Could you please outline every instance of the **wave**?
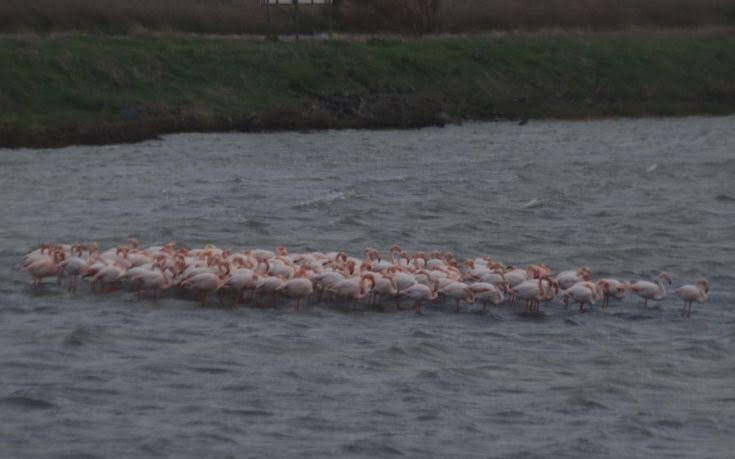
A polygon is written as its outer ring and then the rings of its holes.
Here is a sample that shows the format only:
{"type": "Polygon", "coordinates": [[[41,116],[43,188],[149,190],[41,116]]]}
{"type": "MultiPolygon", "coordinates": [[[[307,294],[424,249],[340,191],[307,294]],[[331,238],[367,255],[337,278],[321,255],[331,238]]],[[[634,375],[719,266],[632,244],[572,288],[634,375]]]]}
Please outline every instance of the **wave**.
{"type": "Polygon", "coordinates": [[[290,207],[294,209],[314,207],[318,207],[330,204],[339,201],[347,200],[356,196],[357,194],[353,191],[334,191],[323,195],[318,196],[312,199],[306,200],[292,206],[290,207]]]}

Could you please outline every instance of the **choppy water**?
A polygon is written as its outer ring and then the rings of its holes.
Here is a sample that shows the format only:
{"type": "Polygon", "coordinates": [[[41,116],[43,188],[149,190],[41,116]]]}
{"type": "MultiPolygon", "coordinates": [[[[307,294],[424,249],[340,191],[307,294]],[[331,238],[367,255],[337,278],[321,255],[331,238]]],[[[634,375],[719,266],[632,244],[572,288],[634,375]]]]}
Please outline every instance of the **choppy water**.
{"type": "Polygon", "coordinates": [[[0,457],[282,457],[286,456],[533,457],[732,457],[735,446],[735,314],[733,310],[735,241],[735,117],[647,120],[475,124],[413,131],[179,135],[135,145],[0,152],[0,299],[0,457]],[[93,297],[83,287],[75,297],[52,286],[34,292],[27,277],[11,268],[27,250],[42,240],[98,240],[104,247],[133,234],[146,243],[175,241],[192,245],[211,242],[234,247],[287,245],[291,250],[345,248],[358,255],[364,246],[452,249],[461,256],[489,253],[511,264],[544,261],[558,270],[586,263],[597,273],[644,279],[667,269],[677,286],[705,274],[712,284],[710,303],[695,307],[691,320],[681,319],[673,297],[648,311],[632,300],[580,316],[555,304],[540,318],[521,317],[508,307],[484,314],[476,310],[456,315],[450,307],[428,306],[420,317],[411,312],[344,311],[314,304],[295,314],[287,305],[270,310],[201,308],[179,298],[140,302],[127,293],[93,297]]]}

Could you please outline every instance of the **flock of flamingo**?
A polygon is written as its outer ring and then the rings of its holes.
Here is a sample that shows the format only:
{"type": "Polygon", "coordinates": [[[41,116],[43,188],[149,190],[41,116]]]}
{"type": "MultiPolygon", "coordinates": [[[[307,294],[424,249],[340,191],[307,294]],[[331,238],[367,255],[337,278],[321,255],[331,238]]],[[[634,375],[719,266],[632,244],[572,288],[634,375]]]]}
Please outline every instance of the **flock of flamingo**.
{"type": "MultiPolygon", "coordinates": [[[[213,245],[191,249],[179,247],[173,242],[160,246],[141,248],[137,239],[131,238],[125,243],[100,252],[96,244],[43,244],[25,256],[19,267],[32,275],[34,286],[40,286],[44,279],[56,277],[59,285],[68,276],[68,291],[76,291],[79,278],[89,280],[92,292],[111,292],[126,286],[138,294],[159,297],[165,292],[177,289],[195,297],[205,306],[208,294],[216,293],[221,301],[233,297],[233,307],[238,307],[247,299],[257,306],[267,299],[272,306],[278,297],[292,298],[297,311],[302,300],[313,297],[321,301],[341,302],[353,307],[358,301],[381,309],[388,300],[399,309],[402,299],[414,300],[416,312],[420,312],[422,303],[443,299],[454,300],[455,311],[460,312],[460,304],[499,305],[504,302],[523,305],[525,313],[538,313],[542,305],[561,295],[566,309],[570,300],[578,304],[579,313],[585,312],[585,306],[600,302],[605,310],[610,299],[621,300],[630,292],[642,298],[646,307],[649,301],[662,301],[667,295],[666,284],[671,285],[671,277],[662,272],[654,282],[643,280],[629,282],[608,278],[592,281],[589,267],[555,273],[543,263],[522,268],[507,265],[488,256],[459,261],[452,253],[437,252],[408,254],[397,245],[392,246],[385,257],[377,249],[365,248],[362,258],[351,257],[344,252],[312,252],[291,254],[281,245],[275,251],[255,249],[238,252],[220,249],[213,245]]],[[[708,280],[700,279],[693,285],[684,285],[673,292],[683,300],[682,316],[690,317],[693,302],[706,302],[709,289],[708,280]]]]}

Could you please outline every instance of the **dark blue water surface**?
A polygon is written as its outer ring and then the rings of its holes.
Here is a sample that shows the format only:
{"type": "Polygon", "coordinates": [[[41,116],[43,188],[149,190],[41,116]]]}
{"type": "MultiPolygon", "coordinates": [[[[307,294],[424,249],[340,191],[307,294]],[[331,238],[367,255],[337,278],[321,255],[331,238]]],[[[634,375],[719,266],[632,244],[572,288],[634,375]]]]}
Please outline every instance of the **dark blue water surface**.
{"type": "Polygon", "coordinates": [[[733,457],[735,446],[735,313],[732,306],[735,295],[735,117],[709,118],[475,124],[413,131],[177,135],[133,145],[0,152],[0,414],[0,456],[5,457],[553,457],[733,457]],[[74,296],[50,283],[39,290],[31,289],[29,276],[13,268],[24,253],[42,241],[98,241],[103,248],[122,241],[134,234],[146,245],[174,240],[189,247],[211,243],[234,248],[287,246],[291,251],[344,249],[359,256],[365,246],[452,250],[460,256],[491,255],[509,263],[545,262],[557,271],[587,264],[595,275],[647,280],[666,269],[678,286],[705,275],[711,282],[710,302],[695,306],[691,319],[681,319],[674,296],[647,310],[635,298],[581,315],[555,301],[538,317],[519,316],[517,307],[503,306],[486,313],[473,306],[456,315],[449,304],[429,304],[422,315],[310,303],[296,314],[285,301],[270,309],[202,307],[180,296],[140,301],[131,293],[92,295],[84,284],[74,296]]]}

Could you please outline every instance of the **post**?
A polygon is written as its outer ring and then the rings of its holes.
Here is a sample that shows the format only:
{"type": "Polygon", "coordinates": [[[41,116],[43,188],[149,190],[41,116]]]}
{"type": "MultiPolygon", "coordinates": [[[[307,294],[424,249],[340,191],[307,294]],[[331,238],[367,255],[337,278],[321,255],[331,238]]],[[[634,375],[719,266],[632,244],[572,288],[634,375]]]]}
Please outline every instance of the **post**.
{"type": "Polygon", "coordinates": [[[300,36],[300,18],[299,1],[297,0],[292,0],[292,3],[294,6],[296,25],[296,40],[299,40],[300,36]]]}
{"type": "Polygon", "coordinates": [[[271,17],[270,4],[270,0],[265,0],[266,12],[267,35],[267,39],[272,39],[273,37],[272,28],[271,17]]]}

